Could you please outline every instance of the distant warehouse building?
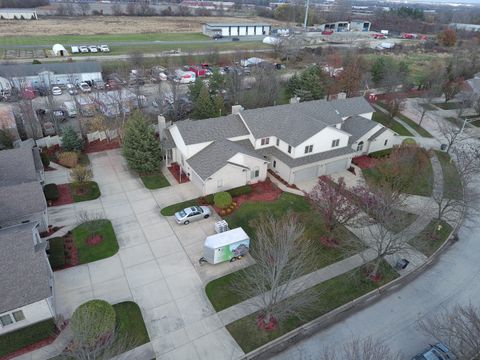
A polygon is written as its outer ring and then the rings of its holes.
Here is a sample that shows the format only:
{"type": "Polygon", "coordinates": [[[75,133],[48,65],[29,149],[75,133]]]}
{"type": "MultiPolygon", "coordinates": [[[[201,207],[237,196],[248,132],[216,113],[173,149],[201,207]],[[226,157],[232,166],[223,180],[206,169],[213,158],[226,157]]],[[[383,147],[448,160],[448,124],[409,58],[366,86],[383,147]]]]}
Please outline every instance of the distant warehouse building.
{"type": "Polygon", "coordinates": [[[35,9],[10,9],[6,8],[4,9],[0,9],[0,20],[38,20],[38,18],[37,13],[35,9]]]}
{"type": "Polygon", "coordinates": [[[480,25],[475,24],[457,23],[452,23],[448,25],[450,26],[449,27],[456,30],[470,31],[474,31],[475,32],[480,31],[480,25]]]}
{"type": "Polygon", "coordinates": [[[371,24],[369,21],[359,20],[353,20],[349,22],[347,21],[342,21],[330,23],[326,23],[319,26],[319,30],[322,31],[344,32],[353,31],[370,31],[371,24]]]}
{"type": "Polygon", "coordinates": [[[203,25],[203,34],[210,36],[218,35],[227,36],[243,36],[268,35],[270,34],[272,25],[264,23],[234,23],[230,24],[224,23],[207,23],[203,25]]]}

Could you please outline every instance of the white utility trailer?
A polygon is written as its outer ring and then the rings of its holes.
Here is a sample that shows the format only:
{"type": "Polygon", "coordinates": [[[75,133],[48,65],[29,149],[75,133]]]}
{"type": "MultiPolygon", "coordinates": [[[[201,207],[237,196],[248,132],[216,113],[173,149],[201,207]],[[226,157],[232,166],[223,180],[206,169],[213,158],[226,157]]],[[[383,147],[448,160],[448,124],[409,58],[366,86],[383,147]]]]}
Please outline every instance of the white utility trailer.
{"type": "Polygon", "coordinates": [[[201,263],[207,262],[211,264],[217,264],[223,262],[229,261],[231,262],[241,258],[248,253],[250,245],[250,239],[242,228],[237,228],[226,231],[213,235],[207,237],[204,244],[203,251],[203,257],[198,261],[201,263]]]}

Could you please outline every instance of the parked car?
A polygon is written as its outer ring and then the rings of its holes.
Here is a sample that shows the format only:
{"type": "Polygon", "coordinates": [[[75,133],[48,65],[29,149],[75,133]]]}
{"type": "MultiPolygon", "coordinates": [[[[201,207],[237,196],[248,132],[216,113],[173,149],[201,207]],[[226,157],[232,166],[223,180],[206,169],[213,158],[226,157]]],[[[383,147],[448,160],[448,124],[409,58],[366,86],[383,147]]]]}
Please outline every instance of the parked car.
{"type": "Polygon", "coordinates": [[[51,122],[45,122],[42,124],[43,132],[44,136],[52,136],[56,134],[56,131],[53,123],[51,122]]]}
{"type": "Polygon", "coordinates": [[[89,51],[87,46],[79,46],[79,49],[81,53],[88,53],[89,51]]]}
{"type": "Polygon", "coordinates": [[[80,51],[78,46],[71,46],[71,53],[74,54],[79,53],[80,51]]]}
{"type": "Polygon", "coordinates": [[[220,34],[214,34],[212,38],[215,40],[221,39],[224,37],[220,34]]]}
{"type": "Polygon", "coordinates": [[[236,37],[234,37],[233,36],[232,41],[240,41],[240,38],[236,37]]]}
{"type": "Polygon", "coordinates": [[[91,87],[85,82],[83,82],[79,84],[79,88],[83,91],[81,92],[87,93],[91,92],[91,87]]]}
{"type": "Polygon", "coordinates": [[[104,84],[103,80],[95,80],[93,83],[93,84],[95,88],[96,89],[101,90],[105,89],[105,82],[104,84]]]}
{"type": "Polygon", "coordinates": [[[211,211],[208,207],[204,206],[191,206],[193,207],[186,208],[176,213],[175,214],[175,219],[178,224],[183,224],[187,225],[192,221],[198,220],[203,218],[207,218],[211,215],[211,211]]]}
{"type": "Polygon", "coordinates": [[[76,95],[78,92],[77,88],[72,84],[70,83],[69,82],[66,86],[66,88],[69,94],[72,95],[76,95]]]}
{"type": "Polygon", "coordinates": [[[110,50],[108,46],[106,45],[99,45],[98,48],[101,52],[110,52],[110,50]]]}
{"type": "Polygon", "coordinates": [[[59,88],[61,87],[55,86],[53,87],[52,88],[52,94],[56,96],[61,95],[62,95],[62,90],[59,88]]]}
{"type": "Polygon", "coordinates": [[[430,345],[430,349],[428,349],[412,358],[412,360],[452,360],[456,358],[454,356],[444,343],[440,342],[434,345],[430,345]]]}
{"type": "Polygon", "coordinates": [[[92,46],[88,46],[89,51],[92,53],[96,53],[98,52],[98,48],[94,45],[90,45],[92,46]]]}

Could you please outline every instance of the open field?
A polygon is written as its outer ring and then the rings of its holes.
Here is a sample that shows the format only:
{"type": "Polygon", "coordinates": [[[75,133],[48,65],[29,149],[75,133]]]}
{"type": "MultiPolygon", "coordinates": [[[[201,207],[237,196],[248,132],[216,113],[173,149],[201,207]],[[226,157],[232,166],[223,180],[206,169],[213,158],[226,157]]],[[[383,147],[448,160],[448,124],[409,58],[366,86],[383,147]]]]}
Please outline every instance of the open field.
{"type": "MultiPolygon", "coordinates": [[[[150,41],[157,40],[165,41],[196,40],[207,39],[199,33],[202,31],[202,23],[209,22],[221,23],[226,22],[244,22],[248,23],[259,22],[266,22],[264,19],[254,17],[244,18],[218,17],[123,17],[107,16],[109,17],[84,17],[43,19],[25,22],[12,20],[3,20],[0,24],[0,31],[1,35],[0,44],[9,45],[52,44],[56,42],[63,43],[89,42],[98,43],[106,43],[114,41],[150,41]],[[177,33],[189,33],[190,35],[179,34],[177,33]]],[[[279,23],[269,19],[268,23],[279,23]]]]}

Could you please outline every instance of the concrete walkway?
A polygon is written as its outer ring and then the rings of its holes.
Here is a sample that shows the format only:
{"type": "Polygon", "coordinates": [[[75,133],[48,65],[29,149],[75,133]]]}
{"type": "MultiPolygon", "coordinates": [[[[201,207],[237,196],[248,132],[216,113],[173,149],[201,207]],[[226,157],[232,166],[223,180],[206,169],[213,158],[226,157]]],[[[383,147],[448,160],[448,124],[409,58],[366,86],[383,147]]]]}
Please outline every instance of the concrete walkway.
{"type": "Polygon", "coordinates": [[[62,352],[71,340],[71,334],[68,325],[50,345],[49,345],[25,354],[14,358],[16,360],[42,360],[49,359],[56,356],[62,352]]]}

